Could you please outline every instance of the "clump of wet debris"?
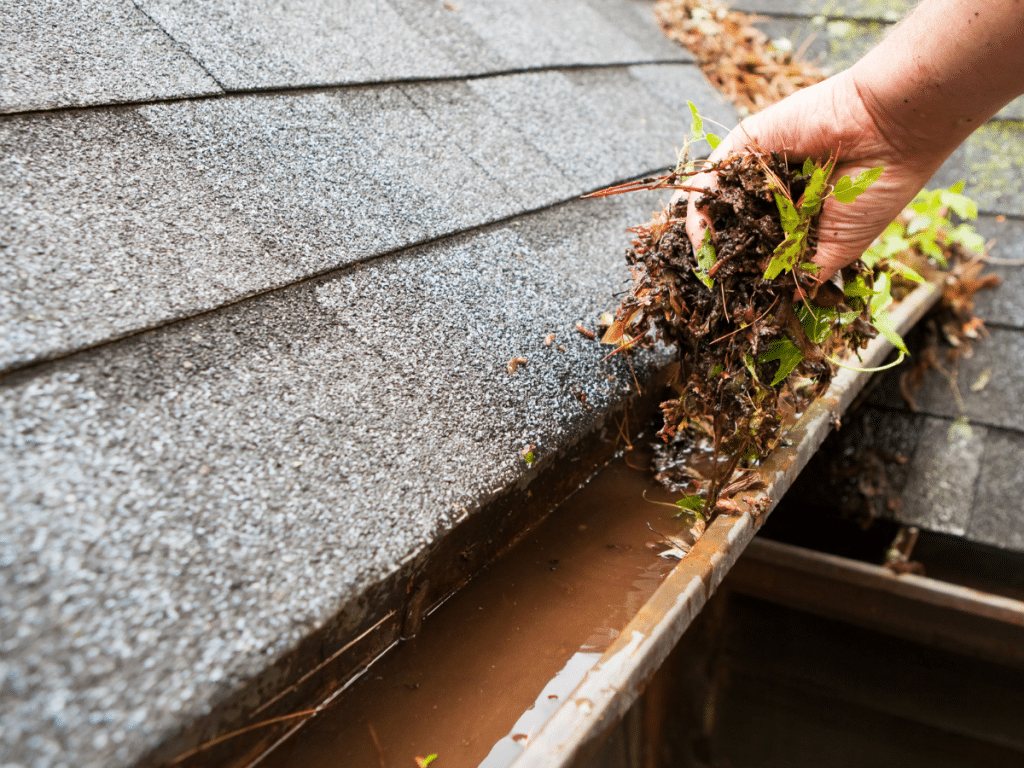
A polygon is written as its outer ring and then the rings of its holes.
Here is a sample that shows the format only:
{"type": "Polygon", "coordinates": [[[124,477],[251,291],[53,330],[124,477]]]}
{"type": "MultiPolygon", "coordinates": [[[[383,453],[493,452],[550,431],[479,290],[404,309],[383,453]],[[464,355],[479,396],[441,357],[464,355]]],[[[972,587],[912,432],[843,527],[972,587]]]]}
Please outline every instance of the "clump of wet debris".
{"type": "MultiPolygon", "coordinates": [[[[649,223],[633,229],[634,241],[626,255],[633,281],[602,341],[618,345],[620,351],[661,342],[676,349],[676,360],[670,372],[669,397],[661,405],[664,421],[655,464],[659,481],[672,489],[701,500],[705,512],[728,510],[728,497],[750,485],[743,471],[769,454],[781,440],[783,431],[827,386],[834,372],[830,359],[842,349],[858,350],[877,334],[868,321],[867,303],[859,296],[849,297],[831,281],[819,284],[814,267],[803,259],[771,278],[769,266],[788,236],[780,221],[779,194],[800,205],[816,167],[791,167],[780,153],[755,151],[731,155],[711,168],[717,174],[717,190],[700,191],[696,205],[711,221],[713,256],[694,250],[685,230],[686,202],[678,201],[658,212],[649,223]]],[[[841,274],[846,285],[861,285],[870,294],[874,272],[858,261],[841,274]]],[[[666,186],[686,189],[684,176],[675,173],[606,191],[666,186]]],[[[816,250],[817,212],[807,228],[807,254],[816,250]]]]}
{"type": "MultiPolygon", "coordinates": [[[[649,224],[635,229],[636,240],[628,255],[636,284],[623,303],[610,341],[638,308],[644,329],[677,346],[680,355],[672,398],[666,402],[666,442],[658,447],[655,465],[658,479],[672,489],[692,494],[698,488],[722,510],[753,478],[737,470],[765,455],[778,442],[785,423],[826,387],[832,371],[793,326],[791,313],[800,301],[786,302],[794,281],[806,287],[808,276],[795,270],[773,281],[759,281],[755,264],[781,240],[778,216],[761,180],[750,178],[750,164],[733,158],[724,170],[722,182],[733,176],[733,196],[705,202],[729,224],[725,237],[733,251],[743,252],[718,269],[723,279],[717,296],[702,295],[700,283],[689,278],[696,259],[682,228],[685,212],[679,205],[661,212],[649,224]],[[784,337],[798,344],[806,356],[794,375],[764,391],[765,370],[782,364],[763,358],[756,352],[784,337]],[[744,345],[751,352],[752,366],[735,364],[744,345]],[[766,302],[779,302],[763,315],[766,302]],[[723,335],[733,340],[721,349],[723,335]],[[756,376],[758,387],[747,386],[756,376]]],[[[755,26],[760,18],[730,9],[717,0],[659,0],[654,11],[665,33],[693,53],[704,73],[744,116],[757,112],[798,90],[825,79],[827,73],[802,58],[811,38],[794,47],[787,39],[771,40],[755,26]]],[[[966,424],[955,375],[959,359],[971,356],[972,342],[985,335],[984,325],[972,312],[975,291],[995,286],[999,278],[980,274],[987,259],[984,243],[956,237],[943,209],[931,211],[935,231],[910,237],[909,225],[922,211],[909,208],[893,226],[911,241],[891,253],[892,295],[898,301],[916,287],[917,282],[900,275],[901,263],[943,288],[942,300],[923,322],[925,342],[915,353],[915,364],[901,376],[900,389],[911,410],[916,409],[915,395],[930,370],[947,378],[961,412],[957,421],[966,424]],[[936,275],[935,261],[951,266],[945,275],[936,275]]],[[[874,332],[863,316],[849,338],[827,340],[826,347],[859,347],[874,332]]],[[[768,167],[798,195],[806,182],[773,155],[768,167]]],[[[867,484],[860,490],[871,506],[899,503],[894,490],[867,484]]],[[[842,274],[848,280],[867,271],[862,263],[842,274]]],[[[812,304],[826,305],[837,298],[817,293],[812,304]]],[[[988,383],[987,371],[971,387],[976,391],[988,383]]],[[[960,220],[975,218],[969,214],[953,203],[960,220]]],[[[679,180],[663,178],[648,186],[679,180]]],[[[812,226],[809,251],[815,249],[812,226]]]]}

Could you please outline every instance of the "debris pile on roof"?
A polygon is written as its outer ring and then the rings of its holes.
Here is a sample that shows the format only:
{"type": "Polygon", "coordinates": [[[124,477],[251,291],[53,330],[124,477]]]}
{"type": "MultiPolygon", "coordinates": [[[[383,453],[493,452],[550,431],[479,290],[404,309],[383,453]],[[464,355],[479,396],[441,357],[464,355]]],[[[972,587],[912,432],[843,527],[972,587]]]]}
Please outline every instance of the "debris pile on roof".
{"type": "Polygon", "coordinates": [[[742,117],[761,110],[800,89],[826,79],[824,73],[812,64],[800,61],[800,51],[793,51],[787,41],[773,41],[753,25],[758,17],[729,9],[714,0],[660,0],[655,7],[655,13],[666,35],[683,45],[697,57],[700,68],[712,83],[733,102],[742,117]]]}

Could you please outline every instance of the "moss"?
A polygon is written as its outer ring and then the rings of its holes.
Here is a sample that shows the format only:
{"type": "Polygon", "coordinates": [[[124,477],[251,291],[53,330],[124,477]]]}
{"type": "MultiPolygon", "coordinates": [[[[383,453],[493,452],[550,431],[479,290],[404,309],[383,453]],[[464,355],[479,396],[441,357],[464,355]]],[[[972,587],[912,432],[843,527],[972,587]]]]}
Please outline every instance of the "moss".
{"type": "Polygon", "coordinates": [[[1024,118],[1024,95],[1014,100],[1004,107],[997,113],[996,118],[1003,120],[1011,120],[1024,118]]]}
{"type": "Polygon", "coordinates": [[[967,176],[967,192],[975,199],[982,210],[1024,216],[1024,120],[992,121],[983,126],[968,139],[964,146],[964,165],[967,176]]]}
{"type": "Polygon", "coordinates": [[[820,13],[832,18],[840,18],[873,19],[889,21],[897,21],[905,16],[917,4],[912,0],[824,0],[820,13]]]}
{"type": "Polygon", "coordinates": [[[889,26],[885,23],[873,21],[834,21],[827,24],[826,29],[829,42],[829,63],[832,69],[836,71],[849,67],[875,46],[889,26]]]}

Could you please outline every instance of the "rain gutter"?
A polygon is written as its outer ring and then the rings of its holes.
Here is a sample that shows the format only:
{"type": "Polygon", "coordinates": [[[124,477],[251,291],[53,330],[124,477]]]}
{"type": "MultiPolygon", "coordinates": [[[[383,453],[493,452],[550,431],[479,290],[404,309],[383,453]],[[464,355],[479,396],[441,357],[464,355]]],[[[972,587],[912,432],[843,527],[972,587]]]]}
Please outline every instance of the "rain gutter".
{"type": "MultiPolygon", "coordinates": [[[[598,749],[607,733],[619,722],[754,537],[757,530],[872,376],[871,371],[840,368],[826,393],[810,406],[787,436],[788,444],[777,450],[757,469],[764,482],[763,490],[746,494],[755,512],[717,518],[584,677],[574,691],[531,738],[522,753],[510,764],[514,768],[558,768],[584,764],[598,749]]],[[[893,310],[897,331],[904,334],[939,300],[940,290],[927,283],[919,287],[893,310]]],[[[869,369],[881,366],[894,347],[880,335],[862,353],[862,368],[869,369]]]]}

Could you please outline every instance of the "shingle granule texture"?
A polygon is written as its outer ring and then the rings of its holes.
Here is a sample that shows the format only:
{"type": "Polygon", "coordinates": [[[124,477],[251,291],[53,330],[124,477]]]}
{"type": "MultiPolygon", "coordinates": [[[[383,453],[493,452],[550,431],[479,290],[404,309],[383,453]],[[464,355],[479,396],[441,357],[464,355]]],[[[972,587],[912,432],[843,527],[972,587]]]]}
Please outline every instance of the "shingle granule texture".
{"type": "MultiPolygon", "coordinates": [[[[3,380],[0,388],[0,579],[6,760],[41,766],[104,766],[128,764],[169,730],[192,718],[333,616],[339,609],[453,525],[459,507],[477,505],[523,477],[522,445],[536,444],[539,462],[588,430],[632,385],[626,361],[572,329],[578,319],[591,325],[625,279],[623,229],[641,218],[653,200],[618,199],[580,202],[340,272],[3,380]],[[507,362],[519,355],[529,361],[510,376],[507,362]],[[584,407],[573,388],[588,394],[584,407]]],[[[651,357],[632,363],[643,381],[651,357]]]]}
{"type": "Polygon", "coordinates": [[[0,113],[139,101],[222,92],[215,80],[158,26],[126,0],[13,0],[4,4],[0,19],[0,113]]]}

